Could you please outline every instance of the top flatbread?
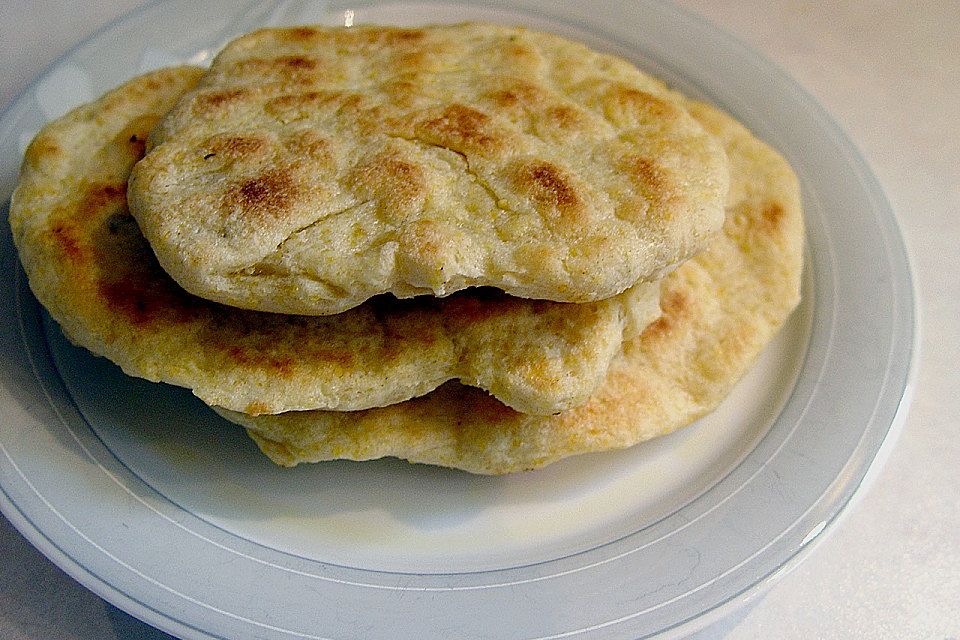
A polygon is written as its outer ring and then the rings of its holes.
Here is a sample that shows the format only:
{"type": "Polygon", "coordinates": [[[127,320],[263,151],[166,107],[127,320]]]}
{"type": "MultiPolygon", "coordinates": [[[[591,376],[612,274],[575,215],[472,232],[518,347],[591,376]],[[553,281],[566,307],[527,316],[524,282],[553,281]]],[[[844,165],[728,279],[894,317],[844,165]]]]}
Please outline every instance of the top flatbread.
{"type": "Polygon", "coordinates": [[[643,280],[653,280],[700,249],[721,225],[728,172],[723,151],[685,111],[676,95],[626,62],[556,36],[513,27],[467,24],[409,29],[382,27],[265,29],[234,40],[216,58],[209,72],[150,135],[151,151],[134,169],[128,193],[131,210],[165,270],[183,287],[201,297],[244,308],[318,315],[338,313],[380,293],[444,296],[467,287],[489,285],[520,297],[580,303],[608,298],[643,280]]]}
{"type": "Polygon", "coordinates": [[[532,416],[516,413],[478,390],[451,383],[426,396],[389,407],[354,413],[304,412],[254,417],[220,410],[225,417],[244,426],[266,454],[281,465],[341,458],[360,460],[388,456],[463,469],[477,473],[496,474],[536,468],[573,454],[626,447],[684,426],[713,409],[730,390],[799,301],[802,262],[803,228],[797,180],[788,165],[778,154],[729,117],[706,105],[691,102],[687,107],[724,145],[731,161],[731,187],[723,233],[708,248],[664,279],[661,302],[664,315],[624,347],[624,356],[611,366],[606,381],[586,404],[553,417],[532,416]]]}
{"type": "Polygon", "coordinates": [[[14,237],[33,291],[72,340],[119,364],[129,374],[189,387],[204,401],[253,414],[319,408],[346,410],[391,404],[425,393],[452,378],[483,387],[519,410],[549,415],[584,401],[603,378],[611,360],[620,352],[623,338],[636,334],[659,314],[657,285],[642,283],[613,298],[582,305],[516,299],[490,289],[465,291],[442,300],[420,298],[402,301],[382,296],[338,316],[307,317],[241,310],[206,301],[186,293],[163,272],[126,208],[125,188],[132,165],[142,156],[146,133],[203,72],[197,68],[158,71],[136,79],[45,127],[28,149],[9,215],[14,237]]]}

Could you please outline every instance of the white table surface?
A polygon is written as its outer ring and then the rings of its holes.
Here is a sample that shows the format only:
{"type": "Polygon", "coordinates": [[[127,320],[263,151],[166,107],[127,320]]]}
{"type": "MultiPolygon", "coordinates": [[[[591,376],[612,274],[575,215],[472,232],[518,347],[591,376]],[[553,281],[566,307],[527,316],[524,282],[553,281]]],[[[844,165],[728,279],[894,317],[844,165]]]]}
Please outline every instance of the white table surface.
{"type": "MultiPolygon", "coordinates": [[[[836,530],[796,570],[781,579],[758,603],[697,635],[701,638],[879,638],[957,640],[960,634],[960,276],[958,244],[960,226],[960,5],[955,1],[911,3],[869,1],[830,3],[796,0],[681,2],[776,61],[825,105],[866,156],[896,212],[909,249],[919,301],[921,340],[915,396],[897,445],[877,479],[836,530]]],[[[7,640],[74,639],[80,640],[161,639],[170,637],[124,614],[74,582],[29,545],[7,521],[0,516],[0,638],[7,640]]],[[[0,104],[6,105],[48,64],[105,23],[142,4],[144,0],[46,1],[2,0],[0,10],[0,104]]]]}

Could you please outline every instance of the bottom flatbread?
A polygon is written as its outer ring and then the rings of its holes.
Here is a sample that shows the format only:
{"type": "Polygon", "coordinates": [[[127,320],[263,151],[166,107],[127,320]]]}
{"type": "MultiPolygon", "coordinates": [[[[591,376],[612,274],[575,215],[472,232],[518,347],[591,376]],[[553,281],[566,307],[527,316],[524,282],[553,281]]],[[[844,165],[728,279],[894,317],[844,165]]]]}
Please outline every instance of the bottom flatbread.
{"type": "Polygon", "coordinates": [[[219,414],[243,426],[271,460],[284,466],[335,459],[363,460],[391,456],[418,462],[458,468],[481,474],[499,474],[537,468],[574,454],[627,447],[685,426],[715,408],[734,386],[800,300],[803,230],[798,183],[788,164],[777,153],[728,116],[705,104],[690,102],[687,108],[726,148],[732,170],[724,231],[708,248],[664,279],[661,297],[662,317],[624,346],[624,355],[613,363],[605,381],[586,404],[551,417],[519,414],[480,390],[450,382],[425,396],[386,407],[354,412],[307,411],[255,417],[218,408],[219,414]]]}

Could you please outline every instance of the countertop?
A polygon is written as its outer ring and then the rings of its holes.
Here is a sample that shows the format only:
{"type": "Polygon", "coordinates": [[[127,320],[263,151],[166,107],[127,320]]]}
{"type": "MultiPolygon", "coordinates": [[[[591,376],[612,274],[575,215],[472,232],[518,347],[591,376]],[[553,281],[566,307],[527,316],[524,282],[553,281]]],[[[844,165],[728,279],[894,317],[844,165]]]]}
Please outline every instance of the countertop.
{"type": "MultiPolygon", "coordinates": [[[[761,600],[700,632],[698,638],[879,638],[957,640],[960,632],[960,510],[960,392],[960,274],[957,245],[960,234],[960,30],[956,2],[899,3],[874,1],[823,3],[794,0],[723,2],[681,2],[778,63],[825,106],[862,152],[879,179],[895,211],[909,251],[918,299],[921,342],[915,377],[916,392],[899,439],[883,469],[836,530],[795,570],[780,579],[761,600]]],[[[0,637],[7,640],[169,638],[99,599],[46,560],[5,519],[0,520],[0,637]]],[[[0,9],[0,102],[5,105],[50,63],[102,25],[144,3],[138,0],[31,2],[11,0],[0,9]]]]}

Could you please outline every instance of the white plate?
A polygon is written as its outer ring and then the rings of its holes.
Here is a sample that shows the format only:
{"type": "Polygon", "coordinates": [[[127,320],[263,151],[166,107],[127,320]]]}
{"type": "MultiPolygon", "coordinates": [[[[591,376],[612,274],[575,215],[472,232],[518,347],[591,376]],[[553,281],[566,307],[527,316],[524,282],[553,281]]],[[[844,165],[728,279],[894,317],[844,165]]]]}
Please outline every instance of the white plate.
{"type": "Polygon", "coordinates": [[[287,471],[270,465],[237,428],[222,421],[185,391],[129,378],[108,363],[68,344],[28,291],[6,228],[0,239],[6,278],[0,290],[0,341],[7,356],[0,375],[0,507],[31,542],[76,579],[124,610],[183,638],[630,638],[687,633],[741,604],[789,567],[837,520],[890,440],[907,397],[915,335],[913,294],[905,252],[890,208],[863,160],[825,112],[784,74],[715,28],[675,8],[656,4],[515,2],[505,5],[286,2],[275,8],[238,9],[231,2],[178,0],[149,6],[109,27],[55,63],[0,119],[2,199],[11,193],[23,148],[43,123],[145,69],[184,60],[203,62],[230,36],[264,22],[388,22],[409,24],[480,19],[524,24],[561,33],[628,58],[689,94],[707,99],[732,113],[787,156],[803,185],[809,249],[802,306],[719,411],[683,431],[626,451],[574,458],[533,473],[491,479],[392,461],[310,465],[287,471]]]}

